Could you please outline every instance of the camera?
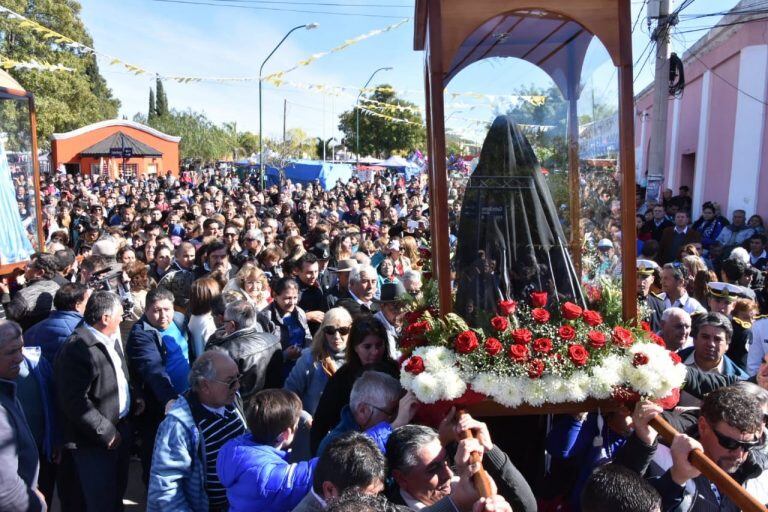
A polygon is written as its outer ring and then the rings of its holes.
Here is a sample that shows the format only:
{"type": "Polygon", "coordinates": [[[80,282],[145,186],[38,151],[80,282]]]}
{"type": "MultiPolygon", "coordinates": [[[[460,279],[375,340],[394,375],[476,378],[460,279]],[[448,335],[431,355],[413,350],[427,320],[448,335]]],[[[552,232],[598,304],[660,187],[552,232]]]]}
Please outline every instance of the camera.
{"type": "Polygon", "coordinates": [[[87,285],[95,291],[110,291],[117,294],[120,298],[124,311],[123,318],[127,318],[130,314],[134,306],[134,302],[133,297],[130,291],[130,283],[126,278],[120,264],[115,264],[111,266],[95,272],[91,275],[87,285]]]}

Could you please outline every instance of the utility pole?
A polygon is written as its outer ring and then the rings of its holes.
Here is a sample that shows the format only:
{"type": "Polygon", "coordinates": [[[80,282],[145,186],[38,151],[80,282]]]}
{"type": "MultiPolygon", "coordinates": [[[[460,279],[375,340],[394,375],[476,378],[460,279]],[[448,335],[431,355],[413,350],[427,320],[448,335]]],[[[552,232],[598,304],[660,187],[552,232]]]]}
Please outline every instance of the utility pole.
{"type": "Polygon", "coordinates": [[[286,127],[287,107],[287,99],[284,99],[283,114],[283,144],[285,147],[286,141],[286,127]]]}
{"type": "Polygon", "coordinates": [[[673,21],[669,16],[669,0],[648,0],[648,17],[657,19],[657,25],[652,37],[656,43],[656,50],[652,120],[648,166],[648,185],[646,193],[646,200],[660,201],[665,173],[665,168],[669,86],[669,63],[668,56],[669,32],[673,21]]]}

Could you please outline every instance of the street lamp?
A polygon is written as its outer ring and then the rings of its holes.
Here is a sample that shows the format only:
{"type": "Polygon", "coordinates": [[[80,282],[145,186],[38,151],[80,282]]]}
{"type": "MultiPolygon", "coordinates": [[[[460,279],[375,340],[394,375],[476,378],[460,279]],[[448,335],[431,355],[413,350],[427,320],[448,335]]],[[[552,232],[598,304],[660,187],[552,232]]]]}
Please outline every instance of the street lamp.
{"type": "Polygon", "coordinates": [[[360,155],[359,132],[359,100],[363,92],[367,87],[374,77],[379,71],[388,71],[394,69],[391,67],[382,67],[377,69],[371,74],[369,78],[360,91],[357,97],[355,106],[356,118],[356,166],[359,167],[360,155]]]}
{"type": "Polygon", "coordinates": [[[263,149],[262,104],[262,87],[263,69],[266,63],[289,36],[295,31],[302,28],[309,30],[317,28],[320,24],[313,22],[311,23],[297,26],[288,31],[286,34],[263,61],[259,70],[259,161],[261,185],[263,191],[265,187],[265,174],[263,158],[263,149]]]}

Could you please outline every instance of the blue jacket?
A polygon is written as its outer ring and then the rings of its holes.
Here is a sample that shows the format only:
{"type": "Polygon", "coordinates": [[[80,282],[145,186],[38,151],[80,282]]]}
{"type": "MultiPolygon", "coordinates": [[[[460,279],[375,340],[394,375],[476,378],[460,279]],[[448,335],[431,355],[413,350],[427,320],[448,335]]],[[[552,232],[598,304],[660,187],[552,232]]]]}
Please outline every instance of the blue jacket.
{"type": "MultiPolygon", "coordinates": [[[[741,380],[745,380],[749,378],[748,374],[734,363],[728,356],[724,355],[723,358],[723,370],[722,375],[729,376],[733,376],[737,377],[741,380]]],[[[684,362],[689,357],[694,350],[694,347],[689,347],[677,352],[679,356],[684,362]]]]}
{"type": "Polygon", "coordinates": [[[247,433],[226,443],[219,452],[217,463],[217,472],[221,482],[226,489],[230,507],[229,512],[252,511],[291,512],[311,489],[314,470],[318,459],[289,464],[287,460],[289,453],[264,444],[259,444],[247,433]]]}
{"type": "MultiPolygon", "coordinates": [[[[326,446],[333,440],[348,432],[362,432],[352,413],[349,405],[345,405],[341,412],[341,419],[338,425],[330,432],[323,439],[318,448],[317,453],[318,457],[322,454],[326,446]]],[[[386,454],[385,446],[392,431],[391,425],[386,422],[382,422],[365,431],[366,435],[372,438],[382,452],[386,454]]]]}
{"type": "Polygon", "coordinates": [[[41,357],[40,350],[33,347],[23,347],[23,354],[26,362],[30,369],[30,373],[34,376],[41,391],[45,424],[45,436],[42,447],[43,451],[42,455],[51,460],[54,448],[60,445],[63,441],[57,422],[57,413],[56,408],[52,365],[48,361],[41,357]]]}
{"type": "Polygon", "coordinates": [[[177,400],[159,426],[155,441],[148,487],[147,512],[174,510],[172,511],[208,512],[208,498],[205,490],[206,480],[206,462],[205,444],[201,433],[194,419],[190,403],[184,394],[177,400]]]}
{"type": "Polygon", "coordinates": [[[546,439],[546,450],[554,458],[575,460],[578,473],[570,497],[570,502],[573,510],[581,510],[580,503],[581,492],[588,478],[597,467],[611,460],[618,449],[626,442],[626,438],[616,433],[604,424],[602,430],[598,429],[597,414],[593,412],[588,414],[587,419],[582,422],[569,415],[565,415],[556,422],[546,439]],[[599,432],[602,438],[602,444],[594,447],[594,441],[599,432]]]}
{"type": "MultiPolygon", "coordinates": [[[[141,317],[132,328],[126,344],[126,356],[132,379],[136,379],[140,385],[148,408],[157,411],[162,409],[168,401],[177,398],[178,394],[174,388],[165,366],[167,350],[157,330],[150,326],[145,316],[141,317]]],[[[175,313],[173,321],[182,333],[188,336],[184,316],[180,313],[175,313]]],[[[195,355],[190,352],[189,356],[190,362],[194,361],[195,355]]]]}
{"type": "Polygon", "coordinates": [[[301,356],[296,362],[284,384],[284,388],[297,394],[301,400],[303,405],[303,409],[313,415],[314,414],[323,391],[329,379],[322,366],[321,362],[314,359],[311,348],[307,348],[302,351],[301,356]]]}
{"type": "Polygon", "coordinates": [[[53,310],[46,319],[36,324],[24,333],[24,338],[25,346],[34,346],[41,347],[42,351],[42,356],[47,360],[50,365],[54,364],[55,358],[64,342],[80,323],[83,318],[79,312],[75,311],[63,311],[53,310]]]}

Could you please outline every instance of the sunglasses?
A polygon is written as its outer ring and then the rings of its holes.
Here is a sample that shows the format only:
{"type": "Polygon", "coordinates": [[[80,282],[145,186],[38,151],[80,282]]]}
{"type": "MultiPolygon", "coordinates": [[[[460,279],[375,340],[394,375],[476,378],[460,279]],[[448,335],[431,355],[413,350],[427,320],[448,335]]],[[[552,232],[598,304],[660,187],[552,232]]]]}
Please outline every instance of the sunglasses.
{"type": "Polygon", "coordinates": [[[341,336],[345,336],[349,334],[352,328],[348,326],[346,327],[340,327],[338,328],[334,326],[328,325],[323,328],[323,332],[328,335],[333,336],[338,332],[341,336]]]}
{"type": "Polygon", "coordinates": [[[239,374],[237,376],[230,380],[226,381],[224,381],[216,379],[210,379],[211,381],[226,385],[227,387],[230,391],[234,389],[239,383],[242,376],[243,375],[239,374]]]}
{"type": "Polygon", "coordinates": [[[764,435],[752,441],[740,441],[724,435],[713,428],[712,430],[717,438],[720,445],[727,450],[735,450],[740,447],[743,451],[747,452],[754,448],[762,445],[765,442],[764,435]]]}
{"type": "Polygon", "coordinates": [[[236,237],[237,235],[237,233],[225,233],[225,236],[230,237],[236,237]]]}

